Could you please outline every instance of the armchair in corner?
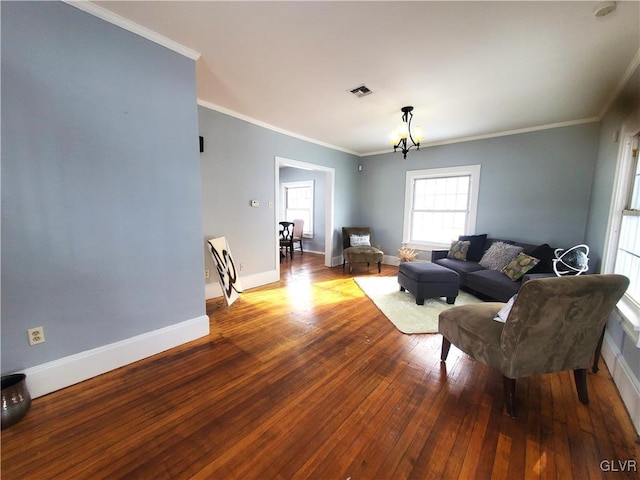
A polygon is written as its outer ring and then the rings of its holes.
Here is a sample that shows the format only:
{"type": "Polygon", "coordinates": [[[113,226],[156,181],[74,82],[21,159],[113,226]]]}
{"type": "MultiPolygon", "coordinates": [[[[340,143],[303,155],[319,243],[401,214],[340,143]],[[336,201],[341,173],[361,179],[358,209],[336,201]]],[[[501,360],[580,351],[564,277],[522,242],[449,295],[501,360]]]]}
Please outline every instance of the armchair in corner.
{"type": "Polygon", "coordinates": [[[367,267],[372,263],[377,263],[379,274],[381,271],[381,265],[384,254],[382,250],[372,245],[372,235],[370,227],[342,227],[343,247],[343,270],[347,262],[349,265],[349,273],[352,273],[352,267],[354,263],[367,263],[367,267]]]}

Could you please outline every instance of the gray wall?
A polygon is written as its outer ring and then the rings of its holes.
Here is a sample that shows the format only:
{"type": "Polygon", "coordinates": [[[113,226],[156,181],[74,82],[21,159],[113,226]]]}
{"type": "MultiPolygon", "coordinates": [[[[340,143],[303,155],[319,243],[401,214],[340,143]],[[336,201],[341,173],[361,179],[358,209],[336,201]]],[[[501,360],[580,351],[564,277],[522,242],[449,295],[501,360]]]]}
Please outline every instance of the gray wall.
{"type": "MultiPolygon", "coordinates": [[[[314,216],[313,221],[314,233],[313,238],[303,238],[303,250],[323,253],[325,252],[326,201],[326,194],[325,190],[326,186],[327,174],[321,171],[312,171],[289,167],[280,168],[280,184],[288,182],[308,181],[311,180],[314,182],[314,216]]],[[[339,254],[342,252],[335,252],[334,254],[339,254]]],[[[279,220],[284,219],[279,216],[279,220]]]]}
{"type": "MultiPolygon", "coordinates": [[[[199,106],[199,132],[205,139],[205,151],[201,155],[203,225],[204,231],[203,250],[205,239],[212,237],[226,236],[236,264],[243,263],[240,277],[275,270],[276,235],[277,213],[275,209],[275,156],[335,169],[335,202],[333,243],[336,256],[341,254],[341,242],[339,234],[342,225],[354,223],[357,218],[357,160],[354,156],[272,131],[207,108],[199,106]],[[261,202],[258,208],[251,207],[250,202],[253,198],[261,202]],[[273,207],[267,205],[271,200],[273,207]]],[[[213,269],[213,263],[207,253],[205,268],[213,269]]],[[[210,277],[209,282],[217,281],[210,277]]]]}
{"type": "Polygon", "coordinates": [[[411,151],[405,160],[398,154],[387,154],[368,157],[362,160],[364,169],[361,175],[360,200],[362,223],[375,227],[377,240],[386,254],[395,255],[402,241],[405,180],[406,171],[474,164],[481,164],[481,172],[476,233],[486,233],[492,237],[512,239],[534,244],[545,242],[558,247],[569,247],[583,241],[587,218],[591,185],[598,143],[598,123],[580,125],[440,146],[411,151]]]}
{"type": "Polygon", "coordinates": [[[16,371],[205,315],[202,275],[200,180],[197,147],[197,118],[194,62],[61,2],[2,2],[2,174],[2,286],[2,373],[16,371]],[[27,328],[43,325],[47,342],[33,347],[27,345],[27,328]]]}

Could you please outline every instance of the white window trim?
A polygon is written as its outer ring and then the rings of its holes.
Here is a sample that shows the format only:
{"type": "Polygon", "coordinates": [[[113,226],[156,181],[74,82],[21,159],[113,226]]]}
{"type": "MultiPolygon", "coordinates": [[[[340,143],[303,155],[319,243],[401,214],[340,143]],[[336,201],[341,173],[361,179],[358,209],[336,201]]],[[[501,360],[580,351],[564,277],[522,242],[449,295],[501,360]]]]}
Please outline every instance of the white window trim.
{"type": "Polygon", "coordinates": [[[456,176],[470,175],[469,210],[465,227],[465,235],[475,234],[479,191],[481,164],[472,165],[419,170],[411,170],[406,172],[405,197],[404,215],[403,236],[403,245],[411,248],[423,250],[429,250],[445,248],[449,248],[450,244],[446,244],[431,242],[410,242],[411,215],[413,196],[413,184],[414,180],[422,178],[432,178],[456,176]]]}
{"type": "MultiPolygon", "coordinates": [[[[613,189],[603,256],[602,273],[613,273],[615,265],[616,252],[620,233],[621,221],[620,212],[625,208],[628,198],[628,180],[634,163],[631,152],[633,144],[633,137],[640,133],[640,106],[622,125],[613,189]]],[[[627,334],[634,342],[637,348],[640,348],[640,306],[628,296],[624,295],[622,299],[618,302],[617,309],[622,321],[623,328],[627,334]]]]}
{"type": "Polygon", "coordinates": [[[314,180],[302,180],[304,181],[287,182],[281,183],[281,200],[280,205],[282,206],[281,217],[286,218],[286,189],[290,188],[309,187],[311,191],[311,199],[312,203],[310,220],[309,225],[305,224],[303,227],[303,238],[313,238],[314,231],[313,218],[315,214],[315,203],[314,180]]]}

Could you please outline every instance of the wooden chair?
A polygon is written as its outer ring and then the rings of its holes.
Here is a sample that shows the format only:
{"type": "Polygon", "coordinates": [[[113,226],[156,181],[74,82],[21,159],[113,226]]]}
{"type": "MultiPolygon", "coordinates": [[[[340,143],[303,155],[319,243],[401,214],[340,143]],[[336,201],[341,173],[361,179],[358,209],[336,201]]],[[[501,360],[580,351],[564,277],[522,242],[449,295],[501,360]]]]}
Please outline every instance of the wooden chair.
{"type": "Polygon", "coordinates": [[[516,413],[516,379],[530,376],[567,370],[573,370],[579,400],[584,404],[588,404],[586,373],[591,364],[604,327],[611,313],[630,283],[626,276],[610,274],[546,278],[530,280],[522,285],[505,323],[493,320],[505,303],[491,302],[453,307],[439,314],[439,331],[443,336],[441,360],[445,361],[452,343],[476,360],[501,372],[503,376],[504,395],[507,412],[513,418],[516,413]]]}
{"type": "Polygon", "coordinates": [[[294,226],[293,235],[293,242],[294,248],[296,243],[298,243],[301,254],[304,253],[303,250],[302,242],[304,226],[304,219],[293,219],[294,226]]]}
{"type": "Polygon", "coordinates": [[[293,238],[294,224],[293,222],[281,221],[279,224],[279,243],[281,255],[281,258],[285,258],[288,251],[291,258],[293,258],[293,238]]]}

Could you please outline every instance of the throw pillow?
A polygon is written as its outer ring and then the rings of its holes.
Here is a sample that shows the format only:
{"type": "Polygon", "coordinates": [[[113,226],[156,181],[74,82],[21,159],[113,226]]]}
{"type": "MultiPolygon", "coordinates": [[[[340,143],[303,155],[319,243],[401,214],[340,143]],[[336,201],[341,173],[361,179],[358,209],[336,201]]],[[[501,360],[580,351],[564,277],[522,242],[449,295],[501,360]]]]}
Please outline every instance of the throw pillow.
{"type": "Polygon", "coordinates": [[[470,241],[471,244],[467,253],[467,260],[477,262],[481,259],[484,252],[484,247],[487,236],[487,234],[480,234],[482,235],[477,235],[459,236],[458,240],[463,241],[470,241]]]}
{"type": "Polygon", "coordinates": [[[553,273],[553,260],[555,257],[554,253],[554,249],[545,243],[537,247],[532,251],[530,255],[535,258],[539,259],[540,261],[535,267],[531,269],[528,273],[532,274],[547,273],[553,273]]]}
{"type": "Polygon", "coordinates": [[[496,321],[503,323],[505,323],[511,310],[514,303],[517,297],[516,293],[515,295],[511,297],[501,310],[498,313],[494,319],[496,321]]]}
{"type": "Polygon", "coordinates": [[[370,236],[369,234],[361,235],[352,234],[349,236],[350,240],[350,246],[354,247],[361,246],[371,246],[370,243],[370,236]]]}
{"type": "Polygon", "coordinates": [[[520,246],[512,245],[502,242],[495,242],[488,249],[480,260],[479,264],[487,269],[500,271],[524,249],[520,246]]]}
{"type": "Polygon", "coordinates": [[[524,253],[521,252],[500,271],[513,281],[516,281],[529,271],[539,263],[539,259],[535,258],[524,253]]]}
{"type": "Polygon", "coordinates": [[[447,258],[459,260],[466,261],[467,255],[471,242],[467,241],[452,241],[451,246],[447,254],[447,258]]]}

